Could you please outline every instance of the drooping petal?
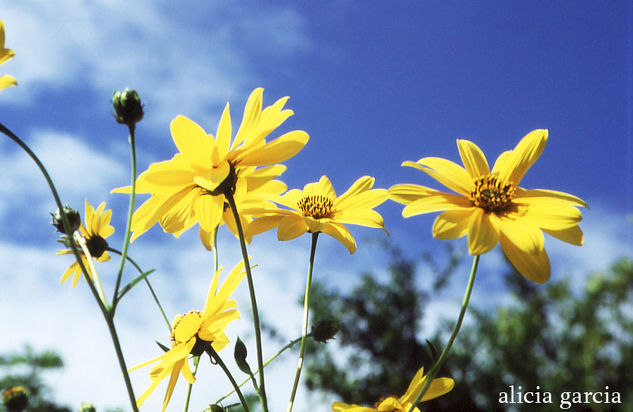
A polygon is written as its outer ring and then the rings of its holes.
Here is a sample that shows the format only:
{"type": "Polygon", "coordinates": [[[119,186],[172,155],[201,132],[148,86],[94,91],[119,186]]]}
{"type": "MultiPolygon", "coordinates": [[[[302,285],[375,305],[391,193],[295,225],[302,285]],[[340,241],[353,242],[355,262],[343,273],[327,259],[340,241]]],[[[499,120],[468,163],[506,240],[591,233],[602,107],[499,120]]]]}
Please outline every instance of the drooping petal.
{"type": "Polygon", "coordinates": [[[461,209],[447,210],[436,217],[433,227],[433,235],[435,238],[445,240],[459,238],[468,234],[470,217],[475,209],[470,207],[469,209],[461,209]]]}
{"type": "Polygon", "coordinates": [[[485,156],[479,147],[471,141],[461,139],[457,139],[457,143],[459,152],[465,168],[468,172],[473,180],[483,175],[488,175],[490,172],[488,164],[485,156]]]}
{"type": "Polygon", "coordinates": [[[446,210],[470,208],[472,205],[469,199],[459,195],[452,194],[436,191],[411,203],[404,208],[401,215],[406,218],[412,216],[444,210],[446,210]]]}
{"type": "Polygon", "coordinates": [[[350,254],[354,253],[356,249],[356,243],[353,237],[347,228],[341,224],[334,222],[330,222],[330,224],[324,227],[321,231],[331,236],[343,244],[348,250],[350,254]]]}
{"type": "Polygon", "coordinates": [[[504,236],[512,242],[514,246],[526,253],[533,254],[539,253],[544,247],[544,237],[542,232],[538,226],[532,224],[528,221],[522,219],[518,220],[504,218],[500,218],[500,229],[504,236]]]}
{"type": "Polygon", "coordinates": [[[273,216],[263,216],[256,219],[250,222],[246,230],[249,236],[253,236],[264,232],[272,229],[278,226],[280,221],[285,216],[281,215],[275,215],[273,216]]]}
{"type": "Polygon", "coordinates": [[[508,157],[504,165],[502,170],[498,170],[501,181],[511,181],[517,187],[526,172],[540,156],[546,145],[549,132],[545,129],[537,129],[527,134],[516,146],[508,157]]]}
{"type": "Polygon", "coordinates": [[[381,215],[377,212],[369,208],[363,209],[348,209],[341,212],[336,215],[336,221],[341,223],[354,224],[368,227],[384,229],[384,221],[381,215]]]}
{"type": "Polygon", "coordinates": [[[468,172],[460,166],[446,159],[434,157],[426,157],[414,162],[406,161],[402,163],[402,166],[409,166],[420,170],[428,174],[442,184],[454,191],[467,197],[474,189],[473,181],[468,172]]]}
{"type": "Polygon", "coordinates": [[[574,245],[581,246],[584,240],[583,233],[579,226],[575,226],[559,230],[555,230],[543,229],[544,232],[548,234],[561,240],[574,245]]]}
{"type": "Polygon", "coordinates": [[[198,220],[201,227],[207,232],[212,232],[220,223],[222,218],[224,203],[224,196],[219,196],[204,195],[195,197],[194,208],[194,212],[198,220]]]}
{"type": "Polygon", "coordinates": [[[481,208],[474,208],[471,214],[469,223],[468,240],[469,253],[473,255],[481,255],[491,250],[497,243],[499,239],[499,220],[495,214],[491,213],[485,213],[481,208]]]}
{"type": "Polygon", "coordinates": [[[277,238],[282,241],[289,240],[293,239],[307,232],[308,228],[304,218],[296,214],[292,214],[282,218],[279,222],[277,234],[277,238]]]}
{"type": "Polygon", "coordinates": [[[523,251],[515,245],[502,232],[500,235],[500,242],[505,255],[516,269],[520,273],[530,281],[538,283],[544,283],[550,278],[550,263],[545,248],[535,254],[527,253],[523,251]]]}

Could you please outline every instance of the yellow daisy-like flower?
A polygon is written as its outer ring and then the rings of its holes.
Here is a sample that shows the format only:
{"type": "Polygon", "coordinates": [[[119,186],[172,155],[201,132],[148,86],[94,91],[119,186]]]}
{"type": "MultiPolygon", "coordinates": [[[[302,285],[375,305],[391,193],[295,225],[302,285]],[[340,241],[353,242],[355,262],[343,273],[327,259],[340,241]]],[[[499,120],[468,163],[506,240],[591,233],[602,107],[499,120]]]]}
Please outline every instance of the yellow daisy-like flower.
{"type": "MultiPolygon", "coordinates": [[[[426,380],[426,376],[424,376],[424,368],[420,368],[410,383],[408,388],[404,395],[398,398],[392,396],[382,399],[375,403],[375,408],[364,407],[354,404],[350,405],[342,402],[334,402],[331,409],[335,412],[343,411],[354,412],[408,412],[426,380]]],[[[420,402],[427,401],[436,398],[445,394],[452,390],[454,386],[454,381],[450,378],[435,378],[431,383],[420,402]]],[[[413,412],[420,412],[418,408],[414,407],[413,412]]]]}
{"type": "MultiPolygon", "coordinates": [[[[102,202],[96,210],[92,207],[86,199],[85,206],[85,218],[86,226],[82,223],[79,230],[86,242],[86,245],[91,255],[96,261],[101,262],[109,261],[110,257],[107,251],[108,244],[105,239],[114,233],[114,229],[110,224],[112,214],[112,210],[105,210],[106,203],[102,202]]],[[[61,278],[61,283],[63,283],[71,277],[73,277],[73,287],[76,287],[78,281],[82,274],[81,268],[78,262],[76,261],[66,269],[61,278]]],[[[87,258],[79,248],[83,264],[92,280],[92,275],[87,258]]],[[[57,254],[73,254],[71,249],[57,251],[57,254]]]]}
{"type": "MultiPolygon", "coordinates": [[[[306,132],[297,130],[289,132],[267,143],[265,138],[294,112],[283,108],[288,97],[281,98],[272,105],[262,110],[263,89],[259,88],[254,90],[247,101],[241,125],[231,144],[231,121],[228,102],[221,117],[215,138],[187,117],[178,116],[171,123],[171,133],[179,152],[170,160],[153,164],[139,176],[136,187],[138,193],[151,193],[152,197],[137,209],[132,220],[133,240],[159,222],[165,231],[177,236],[198,222],[200,226],[200,238],[207,249],[211,249],[214,231],[219,224],[225,223],[236,233],[231,212],[225,213],[228,205],[225,198],[227,192],[233,193],[236,203],[252,203],[268,196],[281,194],[286,188],[284,183],[272,180],[282,173],[286,167],[277,165],[261,169],[255,167],[271,165],[286,160],[299,152],[307,142],[309,138],[306,132]]],[[[113,190],[113,192],[130,193],[130,186],[113,190]]],[[[257,206],[267,207],[264,201],[257,206]]]]}
{"type": "MultiPolygon", "coordinates": [[[[4,21],[0,21],[0,65],[4,63],[13,57],[14,57],[14,51],[5,47],[5,40],[4,21]]],[[[0,78],[0,90],[8,87],[17,85],[16,79],[9,75],[2,75],[0,78]]]]}
{"type": "Polygon", "coordinates": [[[372,189],[375,179],[368,176],[361,177],[343,194],[338,197],[330,181],[326,176],[322,176],[319,182],[307,184],[303,190],[295,189],[289,191],[273,201],[293,210],[282,209],[262,210],[253,211],[261,216],[250,224],[247,230],[250,236],[277,227],[277,235],[279,240],[291,240],[307,232],[312,233],[322,232],[332,236],[343,244],[352,255],[356,249],[356,243],[350,232],[343,224],[346,223],[384,229],[384,223],[380,214],[372,209],[387,200],[387,189],[372,189]]]}
{"type": "Polygon", "coordinates": [[[539,157],[546,145],[548,134],[547,130],[534,130],[525,136],[514,149],[501,154],[490,171],[486,158],[478,146],[467,140],[456,140],[464,168],[446,159],[431,157],[422,158],[416,162],[406,161],[401,165],[417,168],[459,194],[450,194],[414,184],[398,184],[389,189],[390,198],[406,205],[402,213],[404,217],[445,210],[436,218],[433,228],[433,236],[440,239],[451,239],[468,235],[469,254],[480,255],[489,251],[499,242],[507,258],[522,275],[533,282],[545,283],[550,277],[550,262],[544,247],[544,232],[566,242],[576,245],[583,245],[583,234],[578,225],[583,218],[577,207],[587,207],[586,203],[577,197],[563,192],[540,189],[527,190],[518,186],[525,173],[539,157]]]}
{"type": "Polygon", "coordinates": [[[169,381],[163,404],[164,411],[172,395],[180,374],[190,383],[195,383],[195,378],[191,372],[188,360],[189,353],[200,356],[210,344],[217,353],[228,345],[229,340],[224,331],[227,326],[231,321],[240,317],[236,302],[229,299],[244,277],[244,263],[240,262],[231,272],[218,291],[219,274],[222,268],[217,271],[212,280],[203,311],[191,311],[184,315],[178,315],[174,320],[172,328],[171,339],[172,346],[170,350],[158,357],[133,367],[131,371],[159,361],[161,362],[151,369],[149,376],[152,383],[148,388],[136,401],[139,408],[162,380],[169,376],[169,381]]]}

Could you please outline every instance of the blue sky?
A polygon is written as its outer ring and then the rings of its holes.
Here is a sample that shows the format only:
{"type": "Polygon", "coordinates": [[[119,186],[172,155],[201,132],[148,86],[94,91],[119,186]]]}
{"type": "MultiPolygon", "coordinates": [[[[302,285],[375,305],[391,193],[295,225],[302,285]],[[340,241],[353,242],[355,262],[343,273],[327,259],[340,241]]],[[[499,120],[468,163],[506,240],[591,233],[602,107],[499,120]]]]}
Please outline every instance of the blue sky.
{"type": "MultiPolygon", "coordinates": [[[[0,67],[0,73],[16,76],[20,86],[0,92],[0,121],[31,144],[49,168],[66,201],[81,208],[86,197],[95,205],[105,199],[115,213],[115,242],[120,241],[127,199],[108,191],[128,183],[126,130],[113,121],[109,104],[113,89],[137,88],[146,104],[146,117],[138,128],[139,170],[144,170],[151,162],[170,159],[176,150],[169,133],[169,121],[183,113],[214,134],[223,105],[229,100],[236,121],[251,90],[262,85],[266,104],[286,95],[295,113],[280,130],[304,129],[311,135],[310,143],[288,165],[283,180],[291,187],[301,187],[327,173],[339,194],[361,175],[375,175],[377,188],[405,182],[440,187],[426,175],[400,166],[401,161],[437,156],[459,161],[455,139],[464,137],[478,143],[491,162],[532,129],[549,128],[549,140],[543,155],[522,181],[522,187],[562,190],[583,198],[592,208],[584,212],[585,247],[580,248],[546,239],[552,262],[552,277],[559,278],[603,267],[615,258],[633,253],[632,209],[633,195],[633,6],[627,1],[521,2],[394,2],[372,1],[239,3],[190,1],[177,5],[167,1],[65,1],[55,5],[27,0],[3,4],[0,19],[5,21],[8,47],[14,49],[17,57],[0,67]]],[[[0,160],[4,165],[0,187],[0,262],[22,275],[5,272],[12,285],[0,292],[0,317],[18,317],[7,326],[17,339],[0,346],[1,351],[15,350],[32,337],[30,322],[48,331],[34,346],[61,348],[68,368],[56,384],[61,400],[79,403],[71,388],[87,383],[79,377],[89,351],[60,343],[60,335],[72,341],[89,338],[71,326],[55,327],[71,317],[94,333],[92,344],[105,348],[98,365],[113,381],[119,378],[98,312],[82,313],[91,304],[86,287],[58,286],[58,275],[70,263],[54,255],[56,237],[48,225],[48,212],[54,208],[43,179],[23,153],[9,140],[0,141],[0,160]],[[53,304],[57,313],[40,313],[53,304]]],[[[200,248],[195,229],[177,241],[156,227],[135,242],[131,253],[149,267],[157,267],[156,286],[164,291],[170,316],[203,304],[209,256],[200,248]],[[198,281],[179,282],[185,272],[198,281]],[[174,257],[161,253],[168,247],[174,257]]],[[[296,318],[284,319],[279,313],[290,313],[301,288],[309,244],[308,237],[277,246],[273,235],[265,235],[251,247],[269,279],[260,283],[270,318],[292,338],[299,329],[299,307],[296,318]],[[281,248],[295,268],[271,256],[270,247],[281,248]],[[280,297],[276,289],[288,286],[292,292],[280,297]]],[[[385,237],[368,229],[353,229],[360,250],[352,257],[334,240],[320,240],[316,271],[334,287],[343,288],[355,282],[354,273],[342,278],[337,275],[337,264],[360,270],[383,266],[384,257],[366,237],[385,237]]],[[[121,310],[121,329],[130,348],[126,355],[131,365],[147,358],[154,338],[165,331],[142,290],[132,296],[144,304],[121,310]]],[[[401,206],[389,202],[379,208],[393,241],[413,257],[420,249],[435,250],[444,246],[431,239],[432,215],[401,219],[401,206]]],[[[500,265],[498,250],[485,257],[483,269],[494,273],[479,279],[481,291],[494,289],[500,265]]],[[[89,384],[84,392],[106,405],[123,404],[122,386],[96,393],[89,384]]],[[[231,268],[238,258],[233,238],[223,234],[223,265],[231,268]]],[[[451,308],[459,302],[463,285],[456,284],[454,290],[437,299],[435,308],[451,308]]],[[[134,377],[138,394],[147,383],[143,373],[134,377]]],[[[284,406],[285,392],[277,397],[284,406]]]]}

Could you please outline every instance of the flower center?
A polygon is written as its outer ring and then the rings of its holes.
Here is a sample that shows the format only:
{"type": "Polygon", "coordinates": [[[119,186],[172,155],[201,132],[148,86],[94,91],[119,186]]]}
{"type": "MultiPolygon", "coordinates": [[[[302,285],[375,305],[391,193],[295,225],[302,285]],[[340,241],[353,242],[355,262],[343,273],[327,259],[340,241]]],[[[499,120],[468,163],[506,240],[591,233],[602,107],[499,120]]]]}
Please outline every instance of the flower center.
{"type": "Polygon", "coordinates": [[[474,181],[475,189],[470,195],[470,199],[473,205],[483,209],[487,212],[500,212],[507,208],[510,204],[516,193],[516,188],[512,182],[501,182],[496,175],[486,175],[478,178],[474,181]]]}
{"type": "Polygon", "coordinates": [[[321,195],[313,195],[309,196],[305,196],[298,201],[297,205],[303,216],[308,216],[317,219],[332,217],[332,211],[333,201],[328,197],[321,195]]]}
{"type": "Polygon", "coordinates": [[[108,243],[104,238],[99,235],[94,234],[90,238],[86,239],[86,245],[89,251],[93,258],[97,258],[101,257],[108,247],[108,243]]]}

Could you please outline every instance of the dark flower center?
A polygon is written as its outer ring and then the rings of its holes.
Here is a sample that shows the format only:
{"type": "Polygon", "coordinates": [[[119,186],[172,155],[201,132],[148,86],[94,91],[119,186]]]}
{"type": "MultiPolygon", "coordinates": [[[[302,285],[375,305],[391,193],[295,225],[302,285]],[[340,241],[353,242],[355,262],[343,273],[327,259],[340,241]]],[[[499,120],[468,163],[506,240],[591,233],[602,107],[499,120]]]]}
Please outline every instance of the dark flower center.
{"type": "Polygon", "coordinates": [[[487,212],[501,212],[508,208],[516,192],[516,188],[512,182],[501,182],[496,175],[486,175],[478,178],[474,181],[475,189],[470,194],[470,199],[473,205],[483,209],[487,212]]]}
{"type": "Polygon", "coordinates": [[[313,195],[311,196],[305,196],[298,201],[297,205],[303,216],[308,216],[315,219],[328,218],[332,218],[332,211],[333,201],[328,197],[321,195],[313,195]]]}
{"type": "Polygon", "coordinates": [[[107,242],[104,238],[99,235],[94,235],[87,239],[86,240],[86,245],[89,251],[93,258],[97,258],[101,257],[103,253],[107,250],[108,246],[107,242]]]}
{"type": "Polygon", "coordinates": [[[236,187],[236,183],[238,179],[237,172],[234,164],[229,162],[230,169],[229,173],[225,179],[212,191],[206,190],[207,194],[214,196],[230,193],[234,195],[236,187]]]}

